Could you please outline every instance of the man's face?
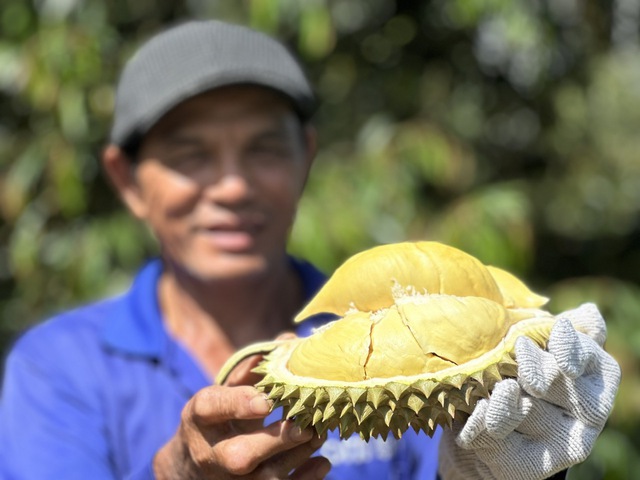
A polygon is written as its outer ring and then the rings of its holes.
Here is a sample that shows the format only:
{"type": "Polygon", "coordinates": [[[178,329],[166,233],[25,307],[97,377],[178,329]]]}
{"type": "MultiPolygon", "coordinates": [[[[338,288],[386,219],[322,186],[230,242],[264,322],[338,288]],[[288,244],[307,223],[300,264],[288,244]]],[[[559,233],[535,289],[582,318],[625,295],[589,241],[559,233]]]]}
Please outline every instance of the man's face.
{"type": "Polygon", "coordinates": [[[265,273],[269,265],[282,260],[288,235],[311,162],[303,128],[287,102],[271,91],[257,87],[242,86],[218,89],[186,101],[165,115],[150,131],[142,144],[135,176],[139,201],[135,213],[146,221],[159,240],[165,258],[176,266],[203,280],[245,278],[265,273]]]}

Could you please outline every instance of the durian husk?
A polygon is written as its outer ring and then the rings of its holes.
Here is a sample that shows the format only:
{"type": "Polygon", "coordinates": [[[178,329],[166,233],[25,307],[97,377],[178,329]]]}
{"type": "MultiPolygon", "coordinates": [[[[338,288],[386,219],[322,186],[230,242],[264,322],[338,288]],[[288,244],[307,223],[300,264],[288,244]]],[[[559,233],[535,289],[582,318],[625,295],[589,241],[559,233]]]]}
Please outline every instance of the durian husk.
{"type": "Polygon", "coordinates": [[[334,313],[342,318],[322,327],[309,337],[252,345],[232,356],[218,375],[217,382],[222,383],[233,367],[245,357],[258,353],[267,354],[255,370],[264,376],[256,387],[267,394],[275,408],[282,407],[284,418],[291,419],[302,428],[313,427],[318,434],[337,429],[342,439],[358,433],[365,441],[375,437],[401,436],[409,428],[432,435],[438,426],[450,427],[454,419],[464,420],[472,411],[478,400],[489,396],[495,384],[503,378],[517,376],[517,365],[513,354],[516,338],[526,335],[544,349],[555,318],[540,308],[548,299],[532,292],[524,283],[506,271],[485,265],[462,251],[434,242],[405,243],[377,247],[354,256],[342,265],[296,318],[298,322],[318,313],[334,313]]]}
{"type": "Polygon", "coordinates": [[[405,375],[356,381],[327,380],[315,377],[296,375],[289,370],[288,363],[291,354],[304,338],[282,343],[267,355],[255,371],[265,376],[257,385],[258,389],[265,392],[274,403],[273,408],[283,407],[283,418],[291,419],[302,428],[312,426],[319,435],[326,431],[338,429],[341,438],[347,438],[356,433],[365,440],[380,436],[385,439],[391,434],[398,439],[409,428],[432,435],[437,426],[450,427],[454,418],[463,420],[471,413],[478,399],[488,397],[496,382],[504,378],[517,376],[517,366],[513,353],[516,338],[524,334],[533,339],[539,346],[544,347],[554,321],[552,316],[521,321],[512,327],[506,337],[493,349],[467,363],[427,374],[405,375]]]}

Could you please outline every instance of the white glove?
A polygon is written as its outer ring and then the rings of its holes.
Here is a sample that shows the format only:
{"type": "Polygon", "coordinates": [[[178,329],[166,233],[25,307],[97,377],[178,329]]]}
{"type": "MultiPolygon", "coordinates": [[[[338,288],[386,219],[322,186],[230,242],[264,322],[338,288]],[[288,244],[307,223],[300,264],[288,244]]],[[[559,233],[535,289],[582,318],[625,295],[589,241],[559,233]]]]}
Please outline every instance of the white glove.
{"type": "Polygon", "coordinates": [[[473,413],[464,424],[455,421],[452,429],[443,433],[439,454],[439,467],[442,480],[479,479],[537,480],[546,478],[586,459],[589,454],[611,411],[620,380],[620,368],[616,361],[601,348],[607,335],[604,321],[594,304],[585,304],[578,308],[559,315],[550,335],[546,352],[527,337],[517,339],[515,350],[518,367],[518,380],[506,379],[497,383],[490,397],[479,401],[473,413]]]}

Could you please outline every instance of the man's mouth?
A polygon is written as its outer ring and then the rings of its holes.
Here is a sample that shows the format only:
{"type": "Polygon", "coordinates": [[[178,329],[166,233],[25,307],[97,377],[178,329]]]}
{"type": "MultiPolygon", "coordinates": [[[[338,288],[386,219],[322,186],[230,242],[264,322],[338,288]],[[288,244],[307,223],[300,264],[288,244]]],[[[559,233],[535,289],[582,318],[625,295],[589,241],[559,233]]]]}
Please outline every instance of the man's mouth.
{"type": "Polygon", "coordinates": [[[239,222],[237,223],[230,223],[211,225],[199,229],[199,233],[205,238],[208,243],[218,249],[231,252],[241,252],[251,250],[255,245],[256,241],[256,237],[262,229],[261,224],[245,222],[246,223],[239,222]]]}

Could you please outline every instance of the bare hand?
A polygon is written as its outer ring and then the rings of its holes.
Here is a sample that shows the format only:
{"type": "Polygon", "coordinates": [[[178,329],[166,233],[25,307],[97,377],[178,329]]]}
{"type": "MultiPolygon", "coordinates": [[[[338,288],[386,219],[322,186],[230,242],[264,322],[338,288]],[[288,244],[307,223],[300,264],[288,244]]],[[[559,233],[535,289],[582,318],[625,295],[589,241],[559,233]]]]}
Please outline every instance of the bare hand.
{"type": "Polygon", "coordinates": [[[290,421],[278,421],[263,428],[263,420],[269,413],[270,405],[265,396],[250,386],[233,386],[251,381],[250,366],[256,363],[256,359],[250,359],[234,371],[226,386],[211,386],[200,391],[189,401],[183,410],[180,426],[175,436],[159,450],[154,459],[154,472],[157,480],[236,479],[293,479],[300,480],[324,478],[330,467],[328,460],[322,457],[309,458],[324,442],[309,429],[301,430],[290,421]]]}

